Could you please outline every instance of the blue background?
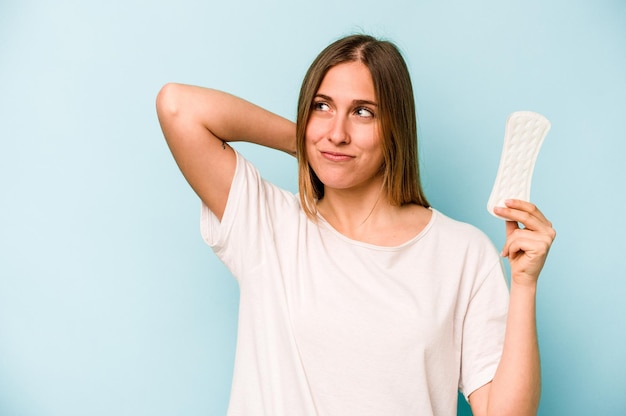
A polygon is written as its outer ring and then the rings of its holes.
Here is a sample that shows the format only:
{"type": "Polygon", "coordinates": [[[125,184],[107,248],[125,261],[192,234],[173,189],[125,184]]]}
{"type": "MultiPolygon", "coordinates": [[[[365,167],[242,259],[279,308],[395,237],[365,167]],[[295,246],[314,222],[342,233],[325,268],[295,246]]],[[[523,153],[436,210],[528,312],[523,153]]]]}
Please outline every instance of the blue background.
{"type": "MultiPolygon", "coordinates": [[[[175,166],[160,132],[154,109],[155,96],[164,82],[175,81],[225,89],[293,119],[299,84],[312,58],[328,43],[341,35],[363,31],[392,39],[403,49],[412,73],[416,93],[424,186],[433,205],[448,215],[478,225],[500,246],[504,239],[503,223],[487,214],[485,207],[498,166],[506,116],[517,109],[541,112],[553,122],[535,167],[532,198],[553,222],[559,234],[541,278],[538,310],[544,384],[540,415],[626,415],[626,232],[623,159],[626,152],[626,4],[623,0],[429,1],[276,2],[179,0],[175,1],[135,0],[89,1],[0,0],[0,415],[40,416],[101,415],[224,415],[231,381],[236,333],[238,290],[234,280],[201,240],[198,227],[199,203],[175,166]]],[[[248,145],[237,146],[270,180],[296,190],[295,162],[287,156],[248,145]]],[[[459,414],[470,414],[463,403],[459,414]]]]}

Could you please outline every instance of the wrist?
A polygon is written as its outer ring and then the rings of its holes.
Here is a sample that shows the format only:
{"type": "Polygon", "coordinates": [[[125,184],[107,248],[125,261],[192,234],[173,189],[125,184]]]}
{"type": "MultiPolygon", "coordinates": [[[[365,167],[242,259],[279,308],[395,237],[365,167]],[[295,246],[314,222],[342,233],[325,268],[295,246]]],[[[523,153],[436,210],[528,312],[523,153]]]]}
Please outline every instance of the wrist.
{"type": "Polygon", "coordinates": [[[535,288],[537,287],[538,280],[538,276],[531,274],[523,272],[516,272],[515,270],[511,270],[511,285],[514,285],[522,287],[535,288]]]}
{"type": "Polygon", "coordinates": [[[536,280],[532,280],[525,278],[515,278],[515,276],[511,276],[510,292],[516,292],[525,293],[534,296],[536,293],[538,281],[536,280]]]}

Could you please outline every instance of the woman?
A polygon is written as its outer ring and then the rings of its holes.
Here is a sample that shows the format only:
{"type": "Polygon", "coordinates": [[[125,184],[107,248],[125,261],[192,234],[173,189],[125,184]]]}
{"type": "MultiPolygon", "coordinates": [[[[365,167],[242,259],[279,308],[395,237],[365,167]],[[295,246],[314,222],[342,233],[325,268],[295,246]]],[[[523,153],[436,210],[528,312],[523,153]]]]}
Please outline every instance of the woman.
{"type": "Polygon", "coordinates": [[[512,200],[496,214],[507,219],[507,239],[502,253],[511,263],[511,288],[508,294],[500,260],[488,239],[472,226],[454,221],[428,206],[419,182],[415,114],[410,78],[404,61],[394,45],[362,34],[340,39],[323,50],[308,70],[301,89],[296,124],[229,94],[193,86],[167,84],[156,99],[159,118],[165,136],[178,165],[203,204],[201,225],[203,237],[238,280],[241,294],[237,351],[229,411],[231,415],[455,415],[458,389],[467,397],[475,415],[535,415],[540,396],[540,372],[535,319],[535,294],[537,279],[555,234],[548,220],[531,203],[512,200]],[[298,156],[300,195],[295,196],[263,180],[253,166],[227,144],[242,139],[298,156]]]}

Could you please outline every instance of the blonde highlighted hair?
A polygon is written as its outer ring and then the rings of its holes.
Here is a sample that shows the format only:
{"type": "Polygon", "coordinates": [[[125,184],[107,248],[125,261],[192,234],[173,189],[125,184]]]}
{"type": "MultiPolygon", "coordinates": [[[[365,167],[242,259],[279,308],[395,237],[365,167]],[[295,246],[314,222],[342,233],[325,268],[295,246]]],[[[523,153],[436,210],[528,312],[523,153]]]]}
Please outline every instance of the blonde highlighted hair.
{"type": "Polygon", "coordinates": [[[367,66],[372,76],[378,107],[378,113],[384,160],[382,169],[385,196],[391,204],[399,206],[411,203],[429,207],[420,182],[417,145],[417,128],[414,99],[409,72],[401,53],[393,43],[365,35],[352,35],[336,41],[325,48],[317,57],[308,69],[301,87],[298,103],[296,125],[297,151],[300,198],[302,206],[308,216],[314,219],[317,213],[316,202],[324,197],[324,186],[310,166],[306,152],[305,134],[314,99],[324,77],[330,68],[343,63],[359,61],[367,66]]]}

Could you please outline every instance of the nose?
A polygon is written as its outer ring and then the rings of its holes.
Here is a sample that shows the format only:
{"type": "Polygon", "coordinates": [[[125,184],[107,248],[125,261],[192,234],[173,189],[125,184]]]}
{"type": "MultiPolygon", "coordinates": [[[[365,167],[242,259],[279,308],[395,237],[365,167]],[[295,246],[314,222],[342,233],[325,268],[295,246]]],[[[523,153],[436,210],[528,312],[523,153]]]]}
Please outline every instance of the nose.
{"type": "Polygon", "coordinates": [[[332,119],[329,127],[328,140],[332,142],[336,145],[342,144],[346,144],[350,142],[350,135],[348,129],[348,121],[343,117],[337,116],[332,119]]]}

